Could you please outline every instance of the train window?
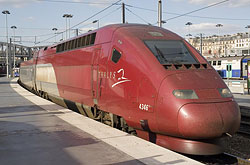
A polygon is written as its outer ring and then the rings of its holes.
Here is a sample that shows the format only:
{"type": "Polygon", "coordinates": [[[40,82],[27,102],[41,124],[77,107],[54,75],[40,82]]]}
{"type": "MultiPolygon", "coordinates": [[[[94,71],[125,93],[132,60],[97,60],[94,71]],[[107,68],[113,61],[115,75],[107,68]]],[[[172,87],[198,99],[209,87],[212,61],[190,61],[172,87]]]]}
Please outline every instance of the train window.
{"type": "Polygon", "coordinates": [[[218,61],[218,65],[221,65],[221,61],[218,61]]]}
{"type": "Polygon", "coordinates": [[[73,49],[75,48],[75,40],[73,40],[72,39],[70,48],[73,49]]]}
{"type": "Polygon", "coordinates": [[[168,40],[147,40],[149,41],[144,41],[146,45],[156,57],[161,64],[198,64],[197,60],[194,57],[191,52],[190,52],[182,41],[168,40]]]}
{"type": "Polygon", "coordinates": [[[117,63],[121,57],[121,53],[115,49],[113,49],[112,56],[111,60],[115,63],[117,63]]]}
{"type": "Polygon", "coordinates": [[[75,39],[74,42],[74,48],[77,48],[77,39],[75,39]]]}
{"type": "Polygon", "coordinates": [[[95,43],[96,33],[91,33],[93,34],[90,34],[86,36],[81,37],[67,42],[60,44],[56,46],[56,52],[58,53],[64,51],[71,50],[77,48],[93,45],[95,43]]]}
{"type": "Polygon", "coordinates": [[[63,51],[67,50],[66,49],[66,43],[63,43],[63,51]]]}
{"type": "Polygon", "coordinates": [[[72,41],[69,41],[68,50],[71,50],[72,48],[72,41]]]}
{"type": "Polygon", "coordinates": [[[57,44],[56,51],[57,53],[62,51],[60,50],[61,48],[61,44],[59,44],[58,46],[57,44]]]}
{"type": "Polygon", "coordinates": [[[86,41],[86,46],[90,45],[90,35],[87,35],[86,38],[87,38],[86,41]]]}
{"type": "Polygon", "coordinates": [[[77,38],[77,47],[78,49],[81,45],[81,38],[77,38]]]}
{"type": "Polygon", "coordinates": [[[216,65],[216,62],[218,61],[213,61],[213,65],[216,65]]]}
{"type": "Polygon", "coordinates": [[[81,47],[85,46],[86,44],[86,36],[82,36],[84,37],[81,37],[81,47]]]}
{"type": "Polygon", "coordinates": [[[211,66],[212,61],[208,61],[211,66]]]}
{"type": "Polygon", "coordinates": [[[58,51],[61,52],[63,51],[63,44],[60,44],[59,49],[58,51]]]}
{"type": "Polygon", "coordinates": [[[69,42],[66,42],[65,45],[65,51],[67,51],[69,46],[69,42]]]}
{"type": "Polygon", "coordinates": [[[67,44],[67,50],[70,50],[71,48],[71,41],[68,41],[67,44]]]}
{"type": "Polygon", "coordinates": [[[248,70],[248,65],[245,65],[245,70],[248,70]]]}
{"type": "Polygon", "coordinates": [[[91,36],[91,43],[89,44],[93,45],[95,43],[96,33],[92,33],[91,36]]]}
{"type": "Polygon", "coordinates": [[[63,47],[63,51],[66,51],[67,49],[67,44],[66,43],[62,44],[65,45],[63,47]]]}
{"type": "Polygon", "coordinates": [[[71,43],[73,42],[69,41],[66,43],[68,43],[67,50],[70,50],[71,48],[71,43]]]}
{"type": "Polygon", "coordinates": [[[72,41],[69,41],[68,51],[69,50],[73,49],[72,48],[72,41]]]}

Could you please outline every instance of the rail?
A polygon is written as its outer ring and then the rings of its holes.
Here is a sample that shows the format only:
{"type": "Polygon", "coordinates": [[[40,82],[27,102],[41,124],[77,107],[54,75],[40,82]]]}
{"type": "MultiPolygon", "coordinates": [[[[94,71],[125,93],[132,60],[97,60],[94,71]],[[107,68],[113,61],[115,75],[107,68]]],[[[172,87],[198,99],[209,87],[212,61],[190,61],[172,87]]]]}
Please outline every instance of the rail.
{"type": "Polygon", "coordinates": [[[237,164],[238,165],[250,165],[250,161],[246,159],[240,157],[227,153],[223,153],[218,155],[205,156],[189,155],[185,155],[188,157],[195,160],[200,162],[204,164],[215,165],[222,164],[233,165],[237,164]]]}
{"type": "Polygon", "coordinates": [[[244,134],[249,136],[250,138],[250,109],[249,107],[241,106],[240,105],[241,117],[241,121],[240,130],[239,128],[238,133],[244,134]]]}

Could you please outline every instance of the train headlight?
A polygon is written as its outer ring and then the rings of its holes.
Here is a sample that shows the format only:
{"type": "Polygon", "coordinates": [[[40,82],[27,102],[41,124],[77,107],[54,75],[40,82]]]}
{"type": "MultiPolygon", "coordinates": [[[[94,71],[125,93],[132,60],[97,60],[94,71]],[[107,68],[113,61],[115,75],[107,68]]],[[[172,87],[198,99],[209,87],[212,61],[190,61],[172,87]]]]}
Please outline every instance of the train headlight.
{"type": "Polygon", "coordinates": [[[228,88],[219,88],[218,90],[221,96],[225,98],[233,97],[232,93],[231,92],[228,88]]]}
{"type": "Polygon", "coordinates": [[[195,92],[194,90],[175,90],[174,89],[173,94],[176,98],[183,99],[198,99],[198,97],[195,92]]]}

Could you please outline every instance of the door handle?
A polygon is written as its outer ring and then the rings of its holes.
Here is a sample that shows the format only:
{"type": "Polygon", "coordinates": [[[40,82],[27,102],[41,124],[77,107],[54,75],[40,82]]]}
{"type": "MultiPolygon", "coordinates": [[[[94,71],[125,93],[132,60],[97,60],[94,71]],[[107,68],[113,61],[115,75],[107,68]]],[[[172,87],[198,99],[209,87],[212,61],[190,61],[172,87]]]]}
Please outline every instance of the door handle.
{"type": "Polygon", "coordinates": [[[102,87],[103,89],[102,84],[102,78],[100,78],[100,85],[99,83],[100,92],[99,96],[101,97],[102,91],[102,87]]]}

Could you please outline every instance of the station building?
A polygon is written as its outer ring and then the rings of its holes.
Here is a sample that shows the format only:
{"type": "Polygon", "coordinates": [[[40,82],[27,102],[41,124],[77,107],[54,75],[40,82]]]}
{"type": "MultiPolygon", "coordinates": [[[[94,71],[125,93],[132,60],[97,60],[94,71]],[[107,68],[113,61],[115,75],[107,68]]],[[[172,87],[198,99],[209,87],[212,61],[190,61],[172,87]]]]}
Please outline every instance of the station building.
{"type": "Polygon", "coordinates": [[[209,57],[214,58],[218,57],[216,58],[231,56],[239,56],[250,55],[250,34],[248,33],[236,33],[238,34],[220,36],[216,35],[204,37],[202,37],[202,42],[200,38],[201,37],[189,38],[188,40],[192,46],[193,45],[198,51],[199,49],[200,53],[202,48],[202,54],[205,58],[209,57]]]}

